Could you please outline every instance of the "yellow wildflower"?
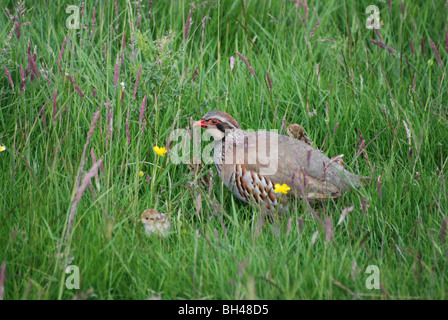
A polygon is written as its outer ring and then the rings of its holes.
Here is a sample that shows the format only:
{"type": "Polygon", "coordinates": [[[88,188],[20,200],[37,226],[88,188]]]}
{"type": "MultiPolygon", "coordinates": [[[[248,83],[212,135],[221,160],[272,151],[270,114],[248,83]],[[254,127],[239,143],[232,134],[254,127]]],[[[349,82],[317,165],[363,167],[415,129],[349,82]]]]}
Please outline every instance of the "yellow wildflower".
{"type": "Polygon", "coordinates": [[[279,184],[275,184],[274,188],[275,187],[274,191],[275,193],[279,193],[279,192],[284,194],[288,194],[287,193],[290,189],[290,187],[289,186],[285,184],[281,185],[279,184]]]}
{"type": "Polygon", "coordinates": [[[0,146],[0,152],[2,152],[6,150],[6,147],[4,146],[0,146]]]}
{"type": "Polygon", "coordinates": [[[160,156],[163,156],[166,152],[167,154],[167,150],[163,147],[159,148],[161,147],[156,146],[153,148],[156,153],[160,156]]]}
{"type": "Polygon", "coordinates": [[[428,61],[428,65],[431,66],[433,65],[433,60],[431,59],[429,60],[428,61]]]}
{"type": "Polygon", "coordinates": [[[142,171],[140,171],[139,174],[140,177],[143,177],[144,176],[144,172],[142,171]]]}

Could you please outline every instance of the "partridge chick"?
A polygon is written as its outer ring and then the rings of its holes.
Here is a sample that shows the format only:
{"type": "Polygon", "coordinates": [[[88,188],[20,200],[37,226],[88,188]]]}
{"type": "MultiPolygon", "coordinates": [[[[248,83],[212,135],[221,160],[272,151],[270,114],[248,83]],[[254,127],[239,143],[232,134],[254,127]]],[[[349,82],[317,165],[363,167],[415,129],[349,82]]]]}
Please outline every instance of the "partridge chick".
{"type": "MultiPolygon", "coordinates": [[[[304,134],[304,130],[302,126],[297,124],[291,124],[286,128],[287,132],[290,137],[295,139],[300,140],[311,146],[313,145],[313,141],[307,136],[304,134]]],[[[343,167],[344,166],[343,161],[343,155],[339,155],[332,157],[331,160],[336,163],[343,167]]]]}
{"type": "Polygon", "coordinates": [[[307,136],[304,134],[304,130],[302,126],[297,124],[291,124],[286,128],[289,136],[292,138],[303,141],[307,144],[311,146],[313,145],[313,141],[307,136]]]}
{"type": "Polygon", "coordinates": [[[142,212],[141,218],[138,221],[144,224],[146,234],[150,235],[155,234],[163,236],[161,237],[166,237],[169,235],[171,228],[171,224],[167,215],[163,213],[160,213],[154,209],[148,209],[142,212]]]}

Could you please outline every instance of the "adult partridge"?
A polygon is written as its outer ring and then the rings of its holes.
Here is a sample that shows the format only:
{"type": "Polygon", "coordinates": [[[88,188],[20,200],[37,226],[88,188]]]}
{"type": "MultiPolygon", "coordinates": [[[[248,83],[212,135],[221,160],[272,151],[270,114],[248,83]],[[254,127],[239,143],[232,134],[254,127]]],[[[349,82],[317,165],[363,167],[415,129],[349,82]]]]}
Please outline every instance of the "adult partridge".
{"type": "Polygon", "coordinates": [[[367,184],[369,177],[360,176],[349,172],[336,162],[303,141],[268,131],[245,132],[234,118],[225,112],[217,111],[210,111],[200,120],[194,123],[194,127],[204,127],[214,139],[214,154],[213,158],[216,170],[223,182],[237,198],[245,202],[263,206],[269,209],[278,207],[283,211],[287,210],[287,198],[291,196],[309,200],[340,197],[344,191],[367,184]],[[290,186],[290,191],[285,194],[275,191],[275,184],[290,186]]]}

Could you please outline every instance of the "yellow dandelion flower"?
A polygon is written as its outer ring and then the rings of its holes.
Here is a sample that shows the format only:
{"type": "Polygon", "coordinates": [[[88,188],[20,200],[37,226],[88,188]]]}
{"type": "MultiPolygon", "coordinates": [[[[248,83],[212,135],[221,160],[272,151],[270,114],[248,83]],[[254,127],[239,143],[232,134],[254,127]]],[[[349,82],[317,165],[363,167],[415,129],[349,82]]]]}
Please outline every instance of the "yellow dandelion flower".
{"type": "Polygon", "coordinates": [[[140,171],[139,174],[140,177],[143,177],[144,176],[144,172],[142,171],[140,171]]]}
{"type": "Polygon", "coordinates": [[[4,146],[0,146],[0,152],[2,152],[6,150],[6,147],[4,146]]]}
{"type": "Polygon", "coordinates": [[[290,187],[289,186],[285,184],[281,185],[279,184],[275,184],[274,189],[275,187],[274,191],[275,193],[279,193],[279,192],[283,194],[287,194],[287,193],[290,189],[290,187]]]}
{"type": "Polygon", "coordinates": [[[163,156],[166,152],[167,154],[167,150],[163,147],[159,148],[161,147],[156,146],[153,148],[156,153],[160,156],[163,156]]]}

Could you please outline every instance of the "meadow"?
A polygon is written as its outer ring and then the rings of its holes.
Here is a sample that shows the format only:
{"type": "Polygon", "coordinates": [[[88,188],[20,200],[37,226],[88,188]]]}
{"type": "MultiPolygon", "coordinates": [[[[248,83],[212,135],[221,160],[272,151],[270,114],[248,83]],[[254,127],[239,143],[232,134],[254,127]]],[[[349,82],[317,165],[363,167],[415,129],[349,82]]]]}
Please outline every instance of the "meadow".
{"type": "Polygon", "coordinates": [[[338,1],[225,0],[153,1],[18,1],[0,0],[0,299],[448,299],[447,187],[448,133],[448,87],[446,82],[448,38],[447,1],[338,1]],[[173,129],[192,130],[191,123],[213,109],[229,112],[246,129],[276,129],[284,135],[289,124],[300,123],[316,146],[330,157],[343,154],[345,167],[355,173],[371,177],[371,185],[344,194],[340,199],[323,201],[313,210],[297,199],[288,216],[260,224],[261,211],[236,200],[218,178],[210,188],[195,187],[187,164],[172,164],[169,153],[159,157],[152,147],[173,147],[168,140],[173,129]],[[137,218],[148,207],[170,214],[173,232],[167,239],[147,236],[137,218]],[[66,267],[72,264],[80,269],[79,289],[68,289],[66,267]],[[379,7],[380,28],[368,28],[368,5],[379,7]],[[379,286],[369,289],[368,266],[376,266],[379,273],[379,286]],[[78,29],[73,14],[79,13],[78,29]]]}

